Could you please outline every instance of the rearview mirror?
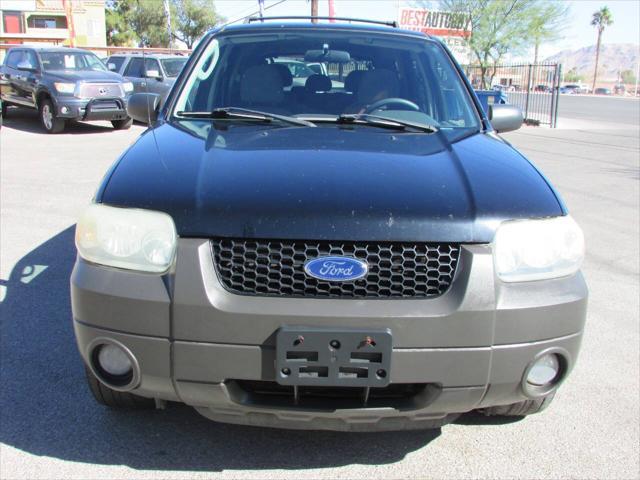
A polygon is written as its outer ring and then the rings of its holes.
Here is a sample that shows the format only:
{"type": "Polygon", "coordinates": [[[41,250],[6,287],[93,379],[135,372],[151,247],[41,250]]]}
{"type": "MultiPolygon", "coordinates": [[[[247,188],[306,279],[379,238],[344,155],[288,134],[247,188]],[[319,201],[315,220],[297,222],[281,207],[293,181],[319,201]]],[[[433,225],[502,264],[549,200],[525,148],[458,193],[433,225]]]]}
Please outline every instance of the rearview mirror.
{"type": "Polygon", "coordinates": [[[135,93],[128,99],[127,110],[128,116],[137,121],[143,123],[151,123],[155,122],[158,116],[161,101],[159,95],[151,93],[135,93]]]}
{"type": "Polygon", "coordinates": [[[117,69],[117,67],[115,63],[111,63],[111,62],[107,64],[107,66],[108,70],[112,71],[116,71],[117,69]]]}
{"type": "Polygon", "coordinates": [[[307,62],[320,62],[343,63],[347,63],[351,60],[349,52],[345,51],[333,50],[308,50],[305,54],[304,60],[307,62]]]}
{"type": "Polygon", "coordinates": [[[494,104],[489,106],[489,119],[493,127],[498,133],[502,133],[519,129],[522,125],[524,120],[522,111],[518,106],[503,104],[494,104]]]}

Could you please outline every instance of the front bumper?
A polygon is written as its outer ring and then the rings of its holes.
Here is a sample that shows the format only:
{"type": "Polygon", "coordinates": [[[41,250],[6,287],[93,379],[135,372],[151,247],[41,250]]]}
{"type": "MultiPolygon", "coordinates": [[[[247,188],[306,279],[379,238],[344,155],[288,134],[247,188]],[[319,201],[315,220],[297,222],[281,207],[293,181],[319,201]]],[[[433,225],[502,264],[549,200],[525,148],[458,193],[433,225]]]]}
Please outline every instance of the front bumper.
{"type": "Polygon", "coordinates": [[[116,97],[112,98],[78,99],[80,98],[59,96],[55,101],[57,115],[62,118],[84,121],[105,120],[105,121],[122,120],[128,117],[126,109],[126,99],[116,97]]]}
{"type": "Polygon", "coordinates": [[[71,278],[72,304],[76,336],[83,361],[90,363],[90,347],[105,339],[123,344],[135,357],[141,374],[133,393],[192,405],[209,418],[226,422],[294,428],[345,430],[389,430],[432,427],[450,414],[465,412],[477,408],[513,403],[529,398],[522,386],[523,373],[537,353],[555,347],[566,359],[565,377],[570,372],[579,350],[586,310],[587,290],[581,274],[556,280],[507,285],[495,279],[490,246],[477,245],[463,246],[457,275],[448,292],[438,298],[422,300],[343,300],[252,297],[234,295],[223,288],[216,276],[207,239],[180,239],[175,272],[161,277],[102,267],[78,260],[71,278]],[[406,401],[357,405],[332,399],[321,402],[296,404],[291,397],[267,397],[245,386],[259,380],[269,386],[275,379],[275,339],[278,329],[284,325],[336,328],[388,328],[394,334],[390,377],[392,384],[424,385],[424,389],[406,401]]]}

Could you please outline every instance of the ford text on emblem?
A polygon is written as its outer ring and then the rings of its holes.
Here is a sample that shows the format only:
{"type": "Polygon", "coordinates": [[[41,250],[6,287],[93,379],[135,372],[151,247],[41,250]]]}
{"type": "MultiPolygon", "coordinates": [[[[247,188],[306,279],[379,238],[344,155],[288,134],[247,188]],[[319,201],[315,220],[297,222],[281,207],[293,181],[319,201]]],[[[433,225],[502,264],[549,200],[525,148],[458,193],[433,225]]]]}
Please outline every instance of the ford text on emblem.
{"type": "Polygon", "coordinates": [[[337,256],[326,256],[313,259],[305,263],[304,268],[306,274],[318,279],[328,281],[352,281],[366,276],[368,272],[368,265],[363,261],[354,258],[337,256]]]}

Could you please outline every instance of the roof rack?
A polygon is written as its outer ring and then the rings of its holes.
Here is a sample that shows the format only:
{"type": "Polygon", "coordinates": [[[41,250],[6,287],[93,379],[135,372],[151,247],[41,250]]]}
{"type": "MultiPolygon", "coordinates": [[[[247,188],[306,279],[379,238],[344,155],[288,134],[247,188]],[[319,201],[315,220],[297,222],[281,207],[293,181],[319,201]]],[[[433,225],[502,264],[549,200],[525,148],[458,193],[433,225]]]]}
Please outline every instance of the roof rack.
{"type": "Polygon", "coordinates": [[[365,23],[390,26],[395,28],[399,27],[396,21],[382,21],[345,17],[314,16],[279,16],[259,17],[253,16],[247,18],[246,23],[257,22],[268,20],[332,20],[352,22],[365,23]]]}

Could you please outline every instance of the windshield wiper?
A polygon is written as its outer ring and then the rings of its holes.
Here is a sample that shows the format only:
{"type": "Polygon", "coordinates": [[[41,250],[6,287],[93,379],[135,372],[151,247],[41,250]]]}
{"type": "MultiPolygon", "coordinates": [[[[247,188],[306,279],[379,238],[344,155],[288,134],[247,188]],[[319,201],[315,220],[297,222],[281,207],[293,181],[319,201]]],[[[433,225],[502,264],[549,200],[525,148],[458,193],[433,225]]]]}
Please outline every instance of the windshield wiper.
{"type": "Polygon", "coordinates": [[[294,125],[310,127],[317,127],[312,122],[294,117],[247,109],[236,107],[225,107],[223,108],[217,108],[211,111],[179,111],[175,113],[180,117],[195,118],[204,118],[228,120],[239,119],[239,120],[258,121],[268,123],[274,120],[294,125]]]}
{"type": "Polygon", "coordinates": [[[383,128],[398,130],[414,129],[428,133],[434,133],[438,131],[437,127],[433,125],[419,123],[409,122],[402,120],[388,118],[370,114],[342,114],[337,117],[324,117],[314,118],[313,121],[324,122],[331,122],[339,124],[345,124],[368,125],[383,128]]]}

